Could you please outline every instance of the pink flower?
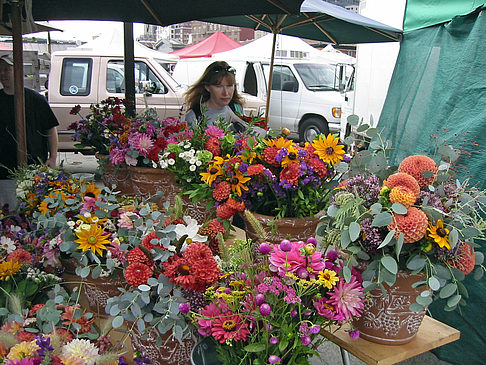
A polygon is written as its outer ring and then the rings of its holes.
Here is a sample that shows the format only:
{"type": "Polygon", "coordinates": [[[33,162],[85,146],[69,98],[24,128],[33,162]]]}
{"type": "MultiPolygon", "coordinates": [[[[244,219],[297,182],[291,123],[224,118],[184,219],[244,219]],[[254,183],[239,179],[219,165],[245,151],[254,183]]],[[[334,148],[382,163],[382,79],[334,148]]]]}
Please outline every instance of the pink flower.
{"type": "Polygon", "coordinates": [[[115,165],[121,164],[125,162],[125,154],[126,154],[124,150],[117,148],[115,148],[110,151],[110,162],[115,165]]]}
{"type": "Polygon", "coordinates": [[[353,275],[349,283],[342,279],[339,282],[334,288],[334,291],[330,293],[330,299],[329,303],[335,307],[337,314],[341,314],[345,320],[350,321],[353,316],[359,317],[364,307],[363,288],[353,275]]]}
{"type": "Polygon", "coordinates": [[[277,268],[280,275],[285,275],[286,272],[296,272],[301,268],[307,269],[310,272],[317,272],[325,268],[325,264],[321,253],[316,251],[313,255],[306,256],[301,253],[304,243],[300,241],[292,243],[291,251],[286,252],[282,251],[278,246],[275,246],[273,251],[270,256],[270,264],[277,268]]]}
{"type": "Polygon", "coordinates": [[[198,323],[199,327],[198,332],[202,335],[210,335],[213,323],[213,319],[221,315],[225,312],[229,311],[229,308],[225,302],[221,300],[218,301],[209,303],[209,304],[199,310],[198,319],[198,323]]]}
{"type": "Polygon", "coordinates": [[[97,210],[98,208],[96,204],[96,202],[98,199],[92,197],[86,196],[84,198],[84,202],[81,208],[80,213],[83,214],[87,212],[93,212],[97,210]]]}
{"type": "Polygon", "coordinates": [[[246,341],[246,338],[249,333],[249,331],[243,319],[236,313],[229,311],[223,315],[213,318],[213,325],[211,331],[213,337],[221,343],[225,343],[227,340],[242,341],[246,341]]]}
{"type": "Polygon", "coordinates": [[[138,214],[129,211],[127,212],[123,212],[120,216],[118,223],[117,222],[118,227],[130,229],[133,228],[133,221],[129,218],[132,217],[139,218],[138,214]]]}
{"type": "Polygon", "coordinates": [[[129,136],[128,141],[131,146],[140,153],[144,156],[147,157],[148,154],[153,147],[153,142],[150,137],[146,134],[137,132],[129,136]]]}
{"type": "Polygon", "coordinates": [[[225,134],[224,131],[219,128],[215,126],[211,126],[207,128],[205,132],[209,137],[222,138],[226,135],[225,134]]]}
{"type": "Polygon", "coordinates": [[[125,163],[130,166],[136,166],[138,161],[137,160],[136,158],[132,157],[127,154],[126,156],[125,154],[125,163]]]}

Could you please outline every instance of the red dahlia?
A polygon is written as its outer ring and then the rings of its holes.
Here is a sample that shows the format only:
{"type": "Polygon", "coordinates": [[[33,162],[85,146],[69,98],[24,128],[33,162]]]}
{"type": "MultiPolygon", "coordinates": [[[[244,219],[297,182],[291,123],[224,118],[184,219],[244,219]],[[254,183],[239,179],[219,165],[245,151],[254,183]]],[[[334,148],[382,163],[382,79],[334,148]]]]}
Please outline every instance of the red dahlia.
{"type": "Polygon", "coordinates": [[[140,262],[136,262],[131,264],[125,269],[125,273],[124,275],[126,280],[128,284],[133,286],[138,287],[139,285],[146,284],[148,279],[153,276],[153,269],[149,266],[140,262]]]}
{"type": "Polygon", "coordinates": [[[19,248],[11,252],[7,257],[7,261],[11,260],[19,262],[31,262],[32,258],[32,256],[27,250],[20,248],[19,248]]]}
{"type": "Polygon", "coordinates": [[[277,147],[272,147],[266,147],[264,151],[262,157],[265,162],[273,166],[277,166],[276,167],[280,166],[280,163],[275,160],[276,155],[278,154],[279,150],[277,147]]]}
{"type": "Polygon", "coordinates": [[[317,158],[313,158],[309,160],[308,164],[321,178],[325,178],[328,172],[326,164],[321,160],[317,158]]]}
{"type": "Polygon", "coordinates": [[[213,196],[215,200],[220,202],[225,200],[228,199],[231,192],[231,186],[228,182],[224,181],[223,181],[216,185],[216,186],[213,191],[213,196]]]}
{"type": "Polygon", "coordinates": [[[221,144],[219,139],[215,137],[211,137],[206,141],[205,145],[205,149],[209,151],[214,155],[212,156],[220,156],[221,154],[221,150],[220,146],[221,144]]]}
{"type": "Polygon", "coordinates": [[[280,181],[285,180],[290,184],[295,186],[298,185],[300,175],[299,171],[300,169],[300,165],[296,163],[292,163],[284,168],[281,172],[280,175],[280,181]]]}
{"type": "Polygon", "coordinates": [[[228,199],[225,204],[232,209],[238,211],[242,211],[245,209],[245,205],[244,202],[240,201],[240,202],[233,200],[235,199],[229,198],[228,199]]]}
{"type": "Polygon", "coordinates": [[[132,264],[138,262],[143,263],[147,265],[151,265],[152,261],[147,256],[139,247],[135,247],[135,248],[129,251],[127,255],[127,260],[129,264],[132,264]]]}
{"type": "Polygon", "coordinates": [[[156,246],[161,248],[164,250],[166,249],[160,243],[160,239],[157,237],[155,232],[151,232],[145,236],[142,241],[142,246],[148,249],[149,250],[156,246]],[[155,243],[150,242],[153,240],[157,240],[157,242],[155,243]]]}
{"type": "Polygon", "coordinates": [[[247,172],[248,176],[252,176],[261,174],[264,168],[265,167],[261,164],[257,164],[253,165],[250,165],[247,170],[247,172]]]}
{"type": "Polygon", "coordinates": [[[232,217],[236,212],[236,210],[230,207],[228,204],[224,203],[224,204],[219,205],[216,210],[217,217],[221,218],[222,219],[228,219],[232,217]]]}

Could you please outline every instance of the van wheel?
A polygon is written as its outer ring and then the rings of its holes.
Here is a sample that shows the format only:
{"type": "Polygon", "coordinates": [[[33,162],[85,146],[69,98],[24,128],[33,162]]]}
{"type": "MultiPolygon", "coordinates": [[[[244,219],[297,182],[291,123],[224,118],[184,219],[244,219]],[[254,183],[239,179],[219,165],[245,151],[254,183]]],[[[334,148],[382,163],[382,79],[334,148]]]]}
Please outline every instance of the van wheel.
{"type": "Polygon", "coordinates": [[[300,141],[311,142],[314,140],[315,136],[321,133],[327,135],[329,132],[329,128],[326,121],[324,119],[312,117],[305,120],[301,125],[299,131],[299,137],[300,141]]]}

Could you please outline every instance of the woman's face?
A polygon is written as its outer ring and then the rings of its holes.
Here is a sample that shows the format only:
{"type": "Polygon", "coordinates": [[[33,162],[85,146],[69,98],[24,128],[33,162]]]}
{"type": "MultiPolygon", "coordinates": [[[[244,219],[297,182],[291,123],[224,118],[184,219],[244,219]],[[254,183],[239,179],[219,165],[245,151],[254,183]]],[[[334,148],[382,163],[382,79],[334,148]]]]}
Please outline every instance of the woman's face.
{"type": "Polygon", "coordinates": [[[225,76],[218,85],[205,85],[206,90],[210,93],[210,97],[207,103],[208,107],[216,108],[219,109],[224,107],[229,104],[233,96],[234,92],[235,85],[229,76],[225,76]]]}

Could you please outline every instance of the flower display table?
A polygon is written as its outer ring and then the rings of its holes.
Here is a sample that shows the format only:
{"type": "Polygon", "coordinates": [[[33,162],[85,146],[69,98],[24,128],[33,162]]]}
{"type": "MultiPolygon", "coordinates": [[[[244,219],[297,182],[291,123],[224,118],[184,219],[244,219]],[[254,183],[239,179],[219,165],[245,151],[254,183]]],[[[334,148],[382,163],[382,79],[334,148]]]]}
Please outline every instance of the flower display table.
{"type": "MultiPolygon", "coordinates": [[[[344,327],[337,331],[330,331],[322,330],[322,335],[339,346],[343,349],[351,353],[363,361],[368,364],[381,365],[394,364],[400,362],[459,339],[461,332],[453,328],[426,315],[415,338],[409,343],[402,345],[384,345],[370,342],[361,338],[356,339],[352,339],[344,327]]],[[[343,361],[345,365],[348,363],[343,353],[343,361]]]]}

